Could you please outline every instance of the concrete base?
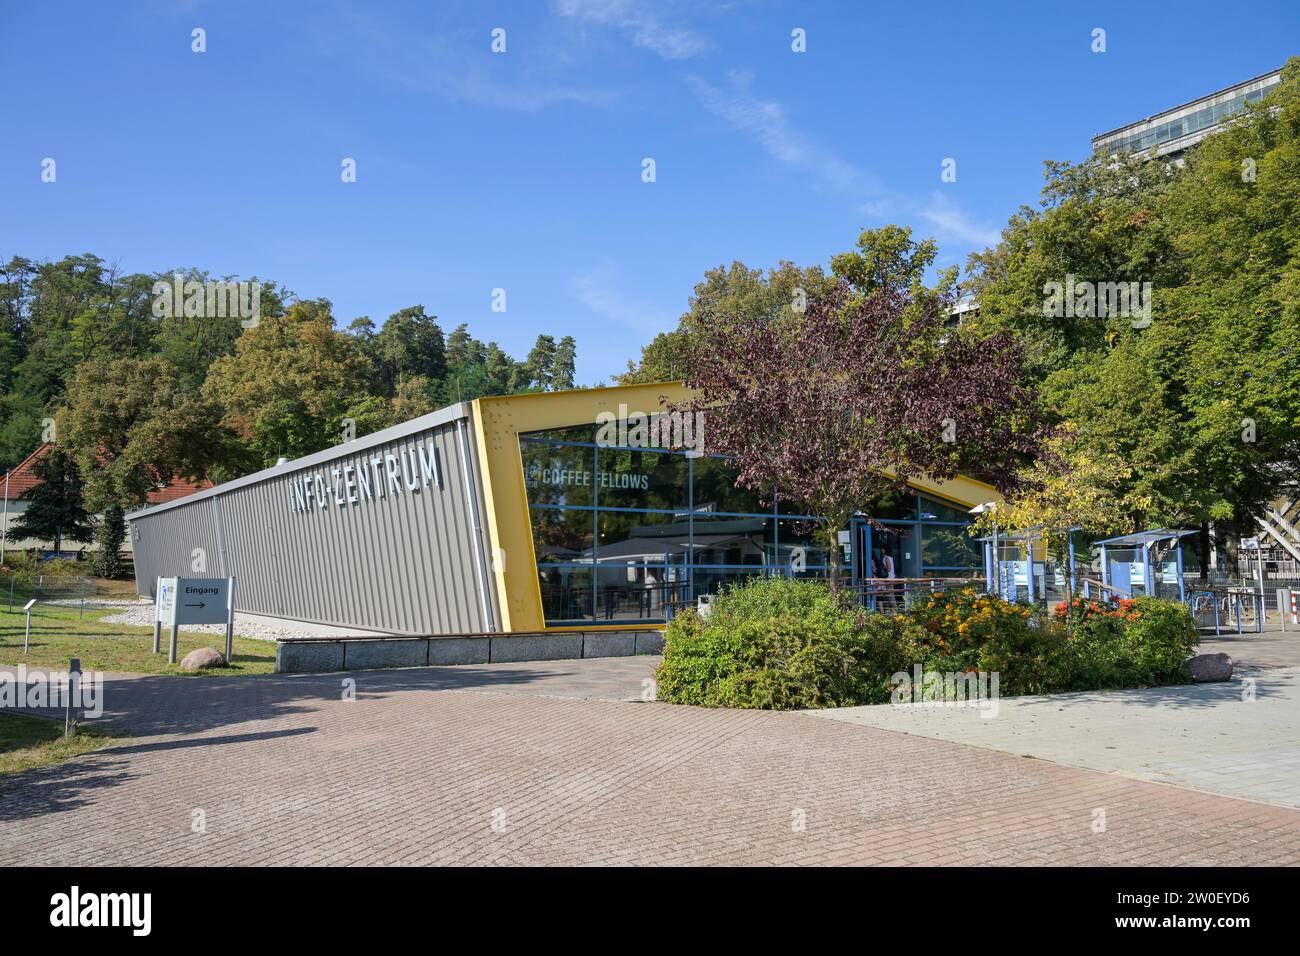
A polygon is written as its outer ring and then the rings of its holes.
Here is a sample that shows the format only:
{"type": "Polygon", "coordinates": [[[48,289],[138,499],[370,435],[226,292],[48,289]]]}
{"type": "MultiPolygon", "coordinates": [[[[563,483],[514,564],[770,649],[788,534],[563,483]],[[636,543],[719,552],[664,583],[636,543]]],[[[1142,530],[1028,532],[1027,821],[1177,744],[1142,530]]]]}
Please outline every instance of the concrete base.
{"type": "Polygon", "coordinates": [[[583,658],[583,639],[581,634],[557,634],[553,635],[528,635],[495,637],[491,639],[491,662],[517,662],[574,659],[583,658]]]}
{"type": "Polygon", "coordinates": [[[627,656],[662,653],[663,635],[657,631],[576,631],[507,635],[478,635],[458,637],[407,638],[398,637],[381,640],[342,637],[325,640],[280,640],[277,649],[277,673],[312,673],[394,667],[522,662],[627,656]]]}
{"type": "Polygon", "coordinates": [[[344,656],[343,643],[339,641],[279,641],[277,645],[276,671],[280,673],[315,672],[342,670],[344,666],[344,656]]]}
{"type": "Polygon", "coordinates": [[[490,658],[490,647],[491,639],[487,637],[469,637],[465,638],[435,638],[427,640],[428,648],[427,664],[432,665],[454,665],[487,663],[490,658]]]}
{"type": "Polygon", "coordinates": [[[663,633],[659,631],[637,631],[635,635],[635,648],[634,653],[638,655],[659,655],[663,653],[665,642],[663,633]]]}
{"type": "Polygon", "coordinates": [[[414,640],[354,641],[340,642],[344,652],[342,669],[362,669],[387,667],[420,666],[428,662],[428,640],[414,640]]]}

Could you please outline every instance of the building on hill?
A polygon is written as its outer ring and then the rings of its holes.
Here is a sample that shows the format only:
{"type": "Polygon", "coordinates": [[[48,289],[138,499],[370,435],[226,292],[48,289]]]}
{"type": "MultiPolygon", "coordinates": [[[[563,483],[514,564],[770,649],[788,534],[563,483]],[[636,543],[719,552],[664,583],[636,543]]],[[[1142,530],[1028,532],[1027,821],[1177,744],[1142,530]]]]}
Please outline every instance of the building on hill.
{"type": "Polygon", "coordinates": [[[1177,158],[1228,123],[1249,103],[1258,102],[1281,82],[1281,70],[1277,69],[1165,110],[1143,119],[1092,137],[1093,153],[1110,154],[1125,152],[1144,154],[1154,148],[1156,157],[1177,158]]]}

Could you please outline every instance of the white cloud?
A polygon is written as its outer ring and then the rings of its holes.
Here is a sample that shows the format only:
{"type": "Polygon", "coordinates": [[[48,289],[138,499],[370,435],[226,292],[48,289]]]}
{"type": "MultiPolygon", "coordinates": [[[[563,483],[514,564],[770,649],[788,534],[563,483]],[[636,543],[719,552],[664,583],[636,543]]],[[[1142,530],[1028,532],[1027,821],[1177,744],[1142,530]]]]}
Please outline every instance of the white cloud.
{"type": "Polygon", "coordinates": [[[751,91],[753,77],[749,72],[733,71],[728,74],[725,88],[715,86],[697,76],[687,76],[687,83],[705,108],[759,143],[768,154],[780,162],[813,174],[825,183],[838,188],[867,185],[875,187],[874,178],[815,142],[791,124],[784,107],[777,101],[759,99],[751,91]]]}
{"type": "MultiPolygon", "coordinates": [[[[618,91],[560,81],[552,59],[542,50],[529,57],[516,52],[485,67],[473,52],[475,41],[462,33],[436,34],[396,28],[384,20],[353,8],[341,12],[350,28],[351,48],[359,53],[369,68],[390,82],[413,89],[432,91],[450,101],[521,111],[535,111],[561,104],[606,106],[620,99],[618,91]]],[[[486,35],[478,39],[480,53],[488,48],[486,35]]],[[[327,42],[337,42],[332,35],[327,42]]]]}
{"type": "Polygon", "coordinates": [[[556,0],[552,7],[558,15],[596,25],[615,28],[629,36],[635,46],[649,50],[668,60],[684,59],[700,55],[710,49],[707,41],[697,33],[684,25],[667,22],[643,0],[556,0]]]}
{"type": "Polygon", "coordinates": [[[933,192],[929,204],[919,210],[920,216],[932,224],[941,236],[983,248],[996,245],[1000,238],[999,230],[986,227],[972,221],[969,215],[954,205],[948,197],[939,192],[933,192]]]}
{"type": "Polygon", "coordinates": [[[575,276],[572,283],[574,293],[580,302],[594,314],[645,334],[651,334],[673,327],[675,316],[629,299],[626,287],[617,268],[611,262],[605,262],[592,271],[575,276]]]}

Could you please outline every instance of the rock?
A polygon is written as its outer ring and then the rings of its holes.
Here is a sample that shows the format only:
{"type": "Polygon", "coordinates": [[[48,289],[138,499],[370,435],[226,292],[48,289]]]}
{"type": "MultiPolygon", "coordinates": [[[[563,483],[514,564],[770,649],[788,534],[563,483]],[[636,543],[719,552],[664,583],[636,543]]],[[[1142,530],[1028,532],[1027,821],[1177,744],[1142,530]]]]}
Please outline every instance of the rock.
{"type": "Polygon", "coordinates": [[[226,663],[224,656],[218,651],[212,648],[203,647],[192,651],[183,658],[179,665],[181,670],[190,672],[217,667],[224,667],[226,663]]]}
{"type": "Polygon", "coordinates": [[[1225,681],[1231,679],[1233,671],[1233,660],[1227,653],[1216,653],[1214,654],[1200,654],[1193,657],[1187,662],[1187,667],[1193,681],[1199,683],[1225,681]]]}

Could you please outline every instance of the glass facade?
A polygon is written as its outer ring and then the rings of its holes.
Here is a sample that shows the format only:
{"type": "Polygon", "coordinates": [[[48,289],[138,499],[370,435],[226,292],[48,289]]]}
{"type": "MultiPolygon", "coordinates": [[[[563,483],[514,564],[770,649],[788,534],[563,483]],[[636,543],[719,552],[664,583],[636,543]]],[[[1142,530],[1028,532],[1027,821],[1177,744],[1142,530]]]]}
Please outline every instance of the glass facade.
{"type": "MultiPolygon", "coordinates": [[[[544,615],[548,626],[663,622],[669,604],[684,602],[750,576],[772,574],[825,575],[829,562],[824,543],[814,538],[809,517],[761,502],[760,496],[736,485],[734,469],[723,459],[648,448],[597,447],[595,425],[524,434],[520,446],[544,615]]],[[[964,533],[970,517],[958,508],[915,494],[893,494],[872,511],[888,529],[874,534],[880,548],[891,550],[890,537],[914,542],[911,565],[898,552],[898,576],[978,574],[982,560],[977,546],[964,533]]]]}
{"type": "Polygon", "coordinates": [[[1241,110],[1247,102],[1257,102],[1273,89],[1279,80],[1258,90],[1238,96],[1214,106],[1208,106],[1190,114],[1102,144],[1101,150],[1107,153],[1124,152],[1141,152],[1222,123],[1241,110]]]}

